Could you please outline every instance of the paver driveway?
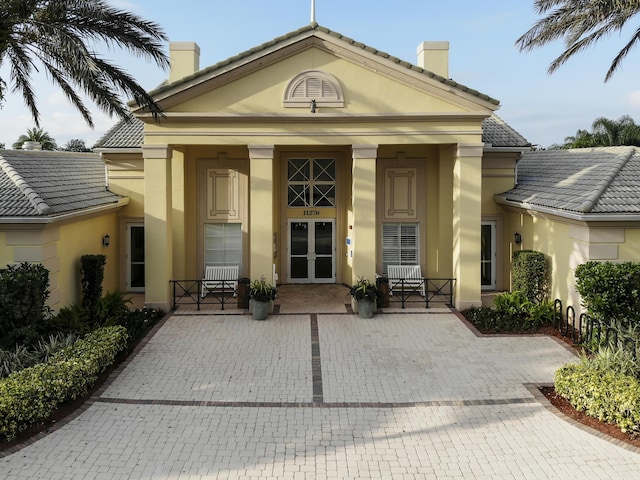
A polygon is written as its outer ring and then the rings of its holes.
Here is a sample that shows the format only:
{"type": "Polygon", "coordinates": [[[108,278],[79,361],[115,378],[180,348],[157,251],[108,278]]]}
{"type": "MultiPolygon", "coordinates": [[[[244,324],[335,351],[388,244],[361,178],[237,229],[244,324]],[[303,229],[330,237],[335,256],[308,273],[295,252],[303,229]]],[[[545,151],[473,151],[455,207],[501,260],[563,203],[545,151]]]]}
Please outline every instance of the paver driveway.
{"type": "Polygon", "coordinates": [[[477,337],[453,314],[381,314],[370,320],[339,314],[277,315],[262,323],[241,315],[175,315],[168,319],[152,339],[80,416],[37,442],[0,459],[1,479],[341,479],[345,478],[450,479],[640,479],[640,455],[599,438],[559,418],[544,407],[525,384],[552,382],[554,369],[576,357],[550,337],[477,337]]]}

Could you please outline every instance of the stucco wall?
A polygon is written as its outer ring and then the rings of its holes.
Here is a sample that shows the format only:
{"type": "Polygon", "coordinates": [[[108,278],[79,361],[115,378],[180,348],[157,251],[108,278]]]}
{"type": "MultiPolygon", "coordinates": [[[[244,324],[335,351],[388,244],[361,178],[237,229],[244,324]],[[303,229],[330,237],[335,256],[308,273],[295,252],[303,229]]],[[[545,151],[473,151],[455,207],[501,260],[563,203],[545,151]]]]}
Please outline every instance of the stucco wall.
{"type": "Polygon", "coordinates": [[[117,213],[107,213],[99,216],[80,218],[67,222],[33,226],[27,229],[13,226],[0,233],[0,259],[2,266],[26,262],[42,263],[49,271],[50,289],[49,306],[56,311],[63,307],[81,301],[80,272],[80,257],[85,254],[103,254],[107,256],[107,262],[103,287],[105,292],[118,289],[118,273],[119,275],[117,213]],[[111,245],[106,249],[102,244],[102,237],[109,233],[111,245]]]}

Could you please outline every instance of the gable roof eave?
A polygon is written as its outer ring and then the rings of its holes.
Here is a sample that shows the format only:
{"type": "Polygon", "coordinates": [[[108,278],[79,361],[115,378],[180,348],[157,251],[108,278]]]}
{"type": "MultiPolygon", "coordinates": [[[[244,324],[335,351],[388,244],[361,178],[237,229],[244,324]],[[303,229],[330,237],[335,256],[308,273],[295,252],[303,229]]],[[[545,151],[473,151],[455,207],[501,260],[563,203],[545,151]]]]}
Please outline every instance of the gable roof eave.
{"type": "Polygon", "coordinates": [[[31,216],[0,216],[0,225],[10,225],[14,224],[23,225],[46,225],[80,218],[81,217],[106,213],[112,210],[116,210],[124,207],[128,205],[130,200],[129,197],[121,197],[117,202],[86,208],[76,210],[59,214],[31,216]]]}
{"type": "MultiPolygon", "coordinates": [[[[181,101],[185,94],[194,95],[207,84],[253,63],[260,69],[266,64],[274,63],[287,56],[312,47],[322,47],[335,53],[341,52],[351,59],[364,58],[385,66],[391,71],[412,77],[415,81],[437,88],[443,93],[452,94],[460,98],[480,105],[491,112],[499,108],[499,101],[483,93],[419,67],[387,53],[368,46],[317,24],[312,24],[270,41],[198,71],[173,83],[165,83],[149,93],[157,102],[172,105],[181,101]]],[[[129,103],[134,115],[145,114],[145,108],[139,106],[134,100],[129,103]]]]}
{"type": "Polygon", "coordinates": [[[634,222],[640,222],[640,214],[630,213],[582,213],[554,208],[530,203],[511,200],[504,198],[501,193],[494,196],[494,201],[498,204],[518,210],[523,210],[567,219],[587,223],[634,222]]]}

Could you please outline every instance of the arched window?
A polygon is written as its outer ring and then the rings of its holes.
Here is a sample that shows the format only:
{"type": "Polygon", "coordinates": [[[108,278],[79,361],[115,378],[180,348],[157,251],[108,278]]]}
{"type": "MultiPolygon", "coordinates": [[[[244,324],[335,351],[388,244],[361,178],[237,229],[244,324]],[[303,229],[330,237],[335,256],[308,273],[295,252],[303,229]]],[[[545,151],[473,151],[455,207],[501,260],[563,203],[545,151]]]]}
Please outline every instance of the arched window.
{"type": "Polygon", "coordinates": [[[336,78],[327,73],[315,70],[310,70],[301,73],[294,78],[286,88],[283,102],[285,107],[301,107],[308,108],[314,99],[318,107],[344,107],[344,98],[342,90],[339,83],[336,78]]]}

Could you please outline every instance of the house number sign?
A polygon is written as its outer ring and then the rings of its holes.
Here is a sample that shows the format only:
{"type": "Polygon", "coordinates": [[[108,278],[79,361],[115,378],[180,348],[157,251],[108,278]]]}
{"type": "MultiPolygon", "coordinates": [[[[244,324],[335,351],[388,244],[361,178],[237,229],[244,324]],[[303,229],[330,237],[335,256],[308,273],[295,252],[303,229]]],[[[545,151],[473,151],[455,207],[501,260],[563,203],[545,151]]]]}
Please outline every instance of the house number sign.
{"type": "Polygon", "coordinates": [[[320,215],[320,211],[316,210],[304,210],[303,215],[306,216],[318,216],[320,215]]]}

